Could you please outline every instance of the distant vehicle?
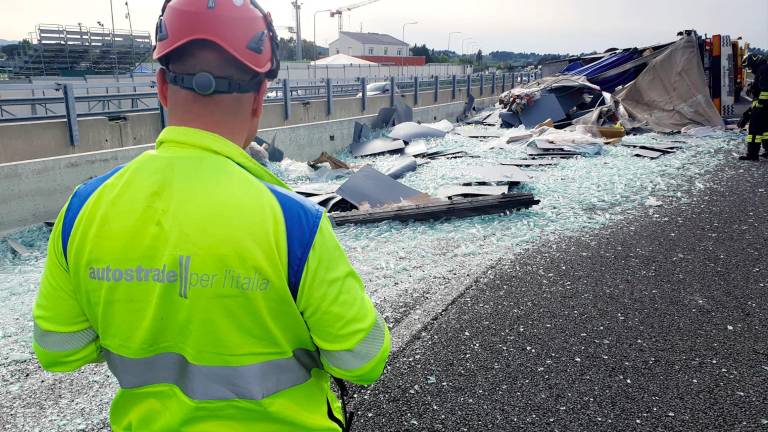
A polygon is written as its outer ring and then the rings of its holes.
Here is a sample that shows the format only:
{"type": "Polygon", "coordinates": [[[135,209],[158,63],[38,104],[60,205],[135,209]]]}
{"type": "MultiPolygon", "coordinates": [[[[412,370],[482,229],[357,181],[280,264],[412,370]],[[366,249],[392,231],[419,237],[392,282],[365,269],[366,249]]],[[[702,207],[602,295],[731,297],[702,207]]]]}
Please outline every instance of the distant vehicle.
{"type": "MultiPolygon", "coordinates": [[[[390,90],[390,82],[379,82],[377,83],[372,83],[367,86],[367,96],[376,96],[380,95],[389,94],[390,90]]],[[[399,88],[395,84],[395,93],[398,94],[400,93],[399,88]]],[[[361,98],[362,96],[362,92],[359,92],[356,97],[361,98]]]]}

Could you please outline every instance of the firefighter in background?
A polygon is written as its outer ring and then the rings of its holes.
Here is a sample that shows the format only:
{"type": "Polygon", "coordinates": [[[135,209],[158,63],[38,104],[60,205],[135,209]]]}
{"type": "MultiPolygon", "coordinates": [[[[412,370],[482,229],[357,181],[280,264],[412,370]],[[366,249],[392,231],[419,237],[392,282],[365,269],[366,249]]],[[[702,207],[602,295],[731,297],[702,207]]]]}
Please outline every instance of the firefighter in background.
{"type": "Polygon", "coordinates": [[[744,59],[743,63],[744,67],[752,72],[754,76],[754,81],[748,89],[746,94],[753,99],[752,105],[744,114],[739,124],[739,128],[743,128],[749,123],[747,139],[747,154],[738,158],[741,160],[758,161],[760,149],[761,145],[764,151],[761,157],[768,158],[768,59],[762,56],[755,54],[750,54],[744,59]]]}

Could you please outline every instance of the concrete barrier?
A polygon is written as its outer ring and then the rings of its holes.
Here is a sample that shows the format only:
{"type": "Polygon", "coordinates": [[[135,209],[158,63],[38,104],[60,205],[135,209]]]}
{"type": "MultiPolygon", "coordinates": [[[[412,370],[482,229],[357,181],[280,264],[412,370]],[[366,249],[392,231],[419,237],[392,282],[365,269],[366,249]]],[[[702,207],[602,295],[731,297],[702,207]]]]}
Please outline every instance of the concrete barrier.
{"type": "Polygon", "coordinates": [[[124,149],[100,151],[90,153],[41,159],[0,165],[0,233],[16,228],[55,219],[58,213],[76,186],[89,178],[102,174],[115,166],[126,163],[145,151],[154,147],[153,145],[144,145],[124,149]]]}
{"type": "MultiPolygon", "coordinates": [[[[111,118],[99,117],[78,120],[80,135],[80,146],[70,146],[66,120],[0,124],[0,163],[6,163],[121,148],[152,143],[161,129],[160,113],[140,113],[111,118]]],[[[262,129],[271,129],[376,115],[380,108],[389,106],[390,100],[388,95],[367,98],[366,110],[362,110],[362,98],[333,99],[331,114],[325,100],[294,102],[290,104],[290,115],[286,119],[284,104],[266,104],[261,123],[262,129]]],[[[450,89],[440,91],[436,102],[433,91],[420,92],[419,103],[415,109],[464,101],[466,97],[466,88],[458,88],[455,100],[450,89]]],[[[409,105],[414,105],[414,94],[398,96],[409,105]]],[[[472,90],[476,98],[479,93],[479,86],[472,90]]],[[[486,95],[490,96],[490,87],[486,84],[486,95]]]]}
{"type": "MultiPolygon", "coordinates": [[[[105,173],[115,166],[129,162],[143,152],[155,148],[150,144],[18,162],[0,164],[0,233],[17,228],[54,219],[76,186],[89,178],[105,173]]],[[[358,115],[352,117],[297,125],[268,128],[260,131],[259,136],[275,144],[285,152],[287,158],[298,160],[310,160],[316,158],[322,151],[335,152],[343,149],[351,144],[355,121],[372,124],[376,115],[358,115]]],[[[414,120],[428,122],[446,119],[454,121],[462,114],[465,104],[464,100],[414,108],[414,120]]],[[[476,105],[480,110],[497,102],[495,97],[476,100],[476,105]]],[[[146,116],[130,127],[135,128],[139,121],[152,123],[146,116]]],[[[111,139],[120,139],[120,132],[115,132],[111,139]]]]}

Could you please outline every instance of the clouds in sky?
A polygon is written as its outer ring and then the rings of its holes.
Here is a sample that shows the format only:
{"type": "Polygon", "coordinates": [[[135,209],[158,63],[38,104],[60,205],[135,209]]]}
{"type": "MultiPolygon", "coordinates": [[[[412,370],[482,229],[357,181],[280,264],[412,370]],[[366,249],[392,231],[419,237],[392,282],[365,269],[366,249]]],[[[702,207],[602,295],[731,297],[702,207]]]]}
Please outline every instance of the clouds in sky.
{"type": "MultiPolygon", "coordinates": [[[[449,32],[459,31],[463,34],[453,36],[452,50],[459,51],[462,39],[472,38],[464,43],[467,50],[480,48],[486,51],[500,50],[551,53],[574,53],[618,47],[640,46],[672,40],[680,29],[696,29],[701,33],[719,33],[743,37],[757,46],[768,48],[768,0],[608,0],[528,0],[478,0],[472,1],[440,0],[382,0],[355,10],[344,16],[345,30],[386,33],[401,38],[404,22],[419,21],[417,25],[407,26],[405,40],[410,43],[426,44],[437,49],[447,49],[449,32]]],[[[21,2],[17,0],[0,0],[3,13],[0,17],[0,39],[19,39],[25,37],[40,23],[96,25],[99,20],[110,26],[110,0],[42,0],[21,2]]],[[[134,29],[152,31],[163,0],[129,0],[134,29]]],[[[355,3],[359,0],[304,0],[302,12],[303,39],[312,40],[314,11],[355,3]]],[[[294,26],[293,11],[290,0],[263,0],[259,3],[272,13],[278,26],[294,26]]],[[[326,45],[337,37],[337,21],[324,12],[317,15],[317,38],[319,44],[326,45]]],[[[125,0],[113,0],[116,28],[128,28],[125,0]]]]}

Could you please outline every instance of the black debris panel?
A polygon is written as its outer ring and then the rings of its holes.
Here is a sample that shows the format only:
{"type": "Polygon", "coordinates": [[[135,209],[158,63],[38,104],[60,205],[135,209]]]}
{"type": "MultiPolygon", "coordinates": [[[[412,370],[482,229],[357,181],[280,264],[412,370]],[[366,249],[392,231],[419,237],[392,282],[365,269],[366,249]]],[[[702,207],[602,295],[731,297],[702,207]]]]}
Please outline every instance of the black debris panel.
{"type": "Polygon", "coordinates": [[[307,183],[298,186],[292,187],[294,192],[305,197],[310,197],[323,195],[332,194],[336,192],[339,186],[334,184],[326,183],[307,183]]]}
{"type": "Polygon", "coordinates": [[[463,119],[467,118],[473,111],[475,108],[475,98],[474,96],[470,94],[467,99],[464,109],[463,114],[463,119]]]}
{"type": "Polygon", "coordinates": [[[271,143],[257,136],[254,138],[254,142],[266,149],[268,153],[268,161],[276,163],[284,161],[284,152],[276,146],[277,137],[275,134],[271,143]]]}
{"type": "Polygon", "coordinates": [[[481,125],[495,113],[491,112],[484,111],[474,116],[466,121],[465,123],[471,125],[481,125]]]}
{"type": "Polygon", "coordinates": [[[395,123],[396,109],[391,107],[386,107],[380,109],[371,127],[375,130],[384,129],[392,127],[395,123]]]}
{"type": "Polygon", "coordinates": [[[411,188],[399,182],[369,166],[365,166],[340,186],[336,192],[339,196],[347,200],[359,209],[376,208],[407,202],[417,203],[435,199],[426,194],[411,188]]]}
{"type": "Polygon", "coordinates": [[[437,150],[439,151],[434,151],[423,154],[422,157],[432,160],[441,159],[456,159],[466,157],[470,157],[469,153],[465,151],[457,150],[437,150]]]}
{"type": "Polygon", "coordinates": [[[357,143],[367,139],[372,136],[373,132],[371,128],[367,125],[359,122],[355,122],[354,128],[353,139],[353,143],[357,143]]]}
{"type": "Polygon", "coordinates": [[[657,152],[668,153],[676,153],[682,146],[675,144],[642,144],[626,143],[622,143],[622,146],[626,147],[643,149],[657,152]]]}
{"type": "Polygon", "coordinates": [[[652,159],[656,159],[662,156],[667,153],[657,151],[641,149],[635,149],[633,153],[635,155],[633,156],[648,158],[652,159]]]}
{"type": "Polygon", "coordinates": [[[504,194],[509,192],[509,186],[446,186],[439,189],[435,194],[436,196],[449,199],[460,198],[469,198],[483,196],[495,196],[504,194]]]}
{"type": "Polygon", "coordinates": [[[336,227],[350,224],[369,224],[387,221],[424,221],[454,218],[463,218],[490,215],[506,214],[512,211],[527,209],[540,203],[531,193],[513,193],[494,196],[490,196],[473,198],[435,201],[421,204],[394,206],[361,211],[355,211],[343,213],[331,213],[330,216],[336,227]]]}
{"type": "Polygon", "coordinates": [[[397,98],[395,102],[395,106],[394,125],[413,121],[413,110],[407,103],[403,102],[401,98],[397,98]]]}
{"type": "Polygon", "coordinates": [[[566,114],[561,103],[554,94],[547,92],[542,92],[541,97],[528,106],[519,113],[515,111],[501,113],[502,127],[516,127],[523,125],[529,129],[535,128],[539,124],[549,119],[553,119],[555,122],[566,118],[566,114]]]}
{"type": "Polygon", "coordinates": [[[407,174],[415,171],[418,167],[418,163],[416,159],[412,157],[408,156],[404,156],[396,161],[395,165],[394,165],[384,173],[389,177],[396,180],[402,178],[407,174]]]}
{"type": "Polygon", "coordinates": [[[538,148],[539,147],[527,146],[526,151],[528,156],[534,158],[572,158],[580,156],[580,153],[576,152],[570,151],[547,150],[538,148]]]}

